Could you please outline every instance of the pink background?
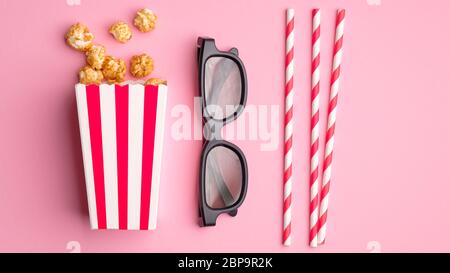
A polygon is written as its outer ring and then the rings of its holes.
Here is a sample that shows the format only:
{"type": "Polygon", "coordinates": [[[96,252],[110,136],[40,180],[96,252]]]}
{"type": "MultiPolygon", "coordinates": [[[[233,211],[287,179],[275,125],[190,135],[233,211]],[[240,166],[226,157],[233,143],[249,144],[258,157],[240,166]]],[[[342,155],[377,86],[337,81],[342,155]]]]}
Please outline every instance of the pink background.
{"type": "MultiPolygon", "coordinates": [[[[41,1],[0,1],[1,48],[0,140],[0,251],[47,251],[66,252],[70,241],[78,241],[82,251],[195,252],[223,251],[228,252],[369,252],[372,244],[381,251],[450,251],[450,175],[448,171],[450,150],[450,118],[449,48],[450,2],[444,1],[381,0],[380,6],[371,6],[364,0],[328,1],[206,1],[106,1],[82,0],[79,6],[69,6],[65,0],[41,1]],[[132,54],[147,52],[155,58],[155,75],[169,79],[169,89],[166,138],[157,230],[152,232],[90,231],[74,90],[77,70],[84,64],[83,55],[64,45],[63,35],[70,25],[77,21],[85,22],[96,36],[96,41],[105,45],[110,53],[128,60],[132,54]],[[236,218],[221,215],[215,228],[199,228],[197,224],[197,177],[201,140],[174,141],[169,130],[176,119],[170,114],[174,105],[184,104],[193,109],[193,98],[197,93],[195,47],[197,36],[207,35],[215,38],[219,48],[237,47],[246,66],[249,80],[248,105],[283,105],[284,11],[288,6],[296,9],[296,57],[293,219],[293,245],[288,248],[281,246],[282,192],[282,144],[275,152],[260,151],[261,141],[236,141],[246,155],[250,174],[248,195],[236,218]],[[347,8],[341,93],[339,100],[329,219],[329,231],[326,244],[316,250],[307,247],[308,211],[309,106],[311,11],[313,7],[322,7],[322,111],[327,98],[336,7],[347,8]],[[147,34],[137,33],[126,46],[115,42],[106,30],[115,19],[131,22],[134,12],[141,7],[152,8],[159,17],[156,31],[147,34]]],[[[278,135],[282,139],[282,115],[278,135]]]]}

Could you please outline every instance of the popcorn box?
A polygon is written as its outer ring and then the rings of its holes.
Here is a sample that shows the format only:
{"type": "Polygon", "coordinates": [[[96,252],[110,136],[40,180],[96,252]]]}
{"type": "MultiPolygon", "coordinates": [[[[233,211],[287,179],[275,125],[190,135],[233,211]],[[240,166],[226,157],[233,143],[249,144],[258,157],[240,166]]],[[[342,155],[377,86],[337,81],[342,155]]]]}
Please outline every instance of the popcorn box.
{"type": "Polygon", "coordinates": [[[130,84],[124,85],[90,85],[79,84],[75,86],[82,150],[91,229],[151,230],[156,228],[158,200],[164,131],[167,85],[156,86],[152,85],[130,84]]]}

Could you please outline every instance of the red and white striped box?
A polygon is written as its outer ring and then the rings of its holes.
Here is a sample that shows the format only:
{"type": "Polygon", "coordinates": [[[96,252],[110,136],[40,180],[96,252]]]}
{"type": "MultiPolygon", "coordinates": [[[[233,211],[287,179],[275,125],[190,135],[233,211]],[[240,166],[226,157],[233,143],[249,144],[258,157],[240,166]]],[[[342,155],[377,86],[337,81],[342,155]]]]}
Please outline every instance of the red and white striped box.
{"type": "Polygon", "coordinates": [[[158,86],[137,84],[117,85],[91,85],[77,84],[75,87],[83,157],[91,229],[151,230],[156,228],[159,189],[164,131],[166,100],[167,96],[167,86],[163,85],[158,86]]]}

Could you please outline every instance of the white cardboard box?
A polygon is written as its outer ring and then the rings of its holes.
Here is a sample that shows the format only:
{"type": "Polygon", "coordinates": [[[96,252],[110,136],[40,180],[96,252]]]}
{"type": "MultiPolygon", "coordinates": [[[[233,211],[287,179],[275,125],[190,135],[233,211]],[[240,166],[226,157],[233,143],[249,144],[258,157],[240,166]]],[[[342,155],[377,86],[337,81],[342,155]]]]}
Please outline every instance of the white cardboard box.
{"type": "Polygon", "coordinates": [[[77,84],[75,87],[85,175],[91,229],[151,230],[156,228],[158,201],[164,132],[166,102],[167,98],[167,85],[156,86],[139,84],[113,85],[104,84],[98,85],[91,85],[77,84]]]}

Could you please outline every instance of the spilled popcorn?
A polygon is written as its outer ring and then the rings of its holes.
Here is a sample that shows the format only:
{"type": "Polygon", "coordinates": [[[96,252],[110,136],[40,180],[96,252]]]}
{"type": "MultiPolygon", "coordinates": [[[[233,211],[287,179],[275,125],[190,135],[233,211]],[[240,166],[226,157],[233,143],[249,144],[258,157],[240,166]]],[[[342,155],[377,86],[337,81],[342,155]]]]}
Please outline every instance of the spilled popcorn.
{"type": "Polygon", "coordinates": [[[130,28],[126,23],[122,22],[118,22],[114,24],[109,28],[109,33],[111,33],[116,40],[122,43],[125,43],[129,41],[132,37],[132,33],[130,28]]]}
{"type": "Polygon", "coordinates": [[[145,83],[145,85],[161,85],[159,84],[167,85],[167,81],[159,78],[152,78],[148,79],[145,83]]]}
{"type": "Polygon", "coordinates": [[[86,53],[86,60],[89,65],[95,69],[101,69],[103,65],[105,58],[105,54],[106,50],[104,46],[100,45],[93,45],[86,53]]]}
{"type": "Polygon", "coordinates": [[[69,29],[65,36],[66,41],[68,45],[77,50],[81,51],[85,51],[89,49],[92,45],[92,42],[94,38],[94,35],[89,31],[88,27],[83,24],[79,23],[75,23],[77,24],[72,25],[69,29]]]}
{"type": "Polygon", "coordinates": [[[140,55],[136,55],[131,58],[130,63],[130,72],[134,77],[141,78],[146,76],[150,74],[153,70],[153,59],[149,56],[146,54],[142,54],[140,55]]]}
{"type": "MultiPolygon", "coordinates": [[[[124,60],[107,54],[105,46],[98,44],[94,44],[94,36],[86,25],[78,22],[71,26],[65,34],[65,40],[68,45],[76,50],[84,53],[86,57],[86,65],[81,68],[78,73],[79,82],[83,84],[100,84],[105,81],[110,84],[115,84],[124,83],[126,76],[127,67],[124,60]]],[[[152,73],[154,69],[154,63],[152,58],[147,54],[133,55],[129,63],[130,74],[136,78],[144,78],[152,73]]],[[[137,11],[132,24],[141,32],[148,32],[154,29],[158,17],[150,9],[144,8],[137,11]]],[[[122,43],[126,43],[131,39],[133,35],[129,25],[125,22],[119,21],[110,26],[109,31],[116,40],[122,43]]],[[[153,77],[145,81],[145,85],[158,85],[162,84],[167,85],[167,81],[162,79],[153,77]]]]}
{"type": "Polygon", "coordinates": [[[101,84],[102,81],[104,77],[103,76],[102,71],[93,69],[93,68],[89,66],[85,66],[79,70],[79,79],[80,83],[85,84],[101,84]]]}
{"type": "Polygon", "coordinates": [[[134,19],[134,24],[138,29],[139,31],[144,32],[148,32],[154,29],[157,20],[157,16],[149,9],[145,8],[138,11],[134,19]]]}
{"type": "Polygon", "coordinates": [[[124,81],[125,77],[126,70],[126,66],[124,61],[120,59],[117,59],[111,56],[106,56],[104,61],[103,64],[102,71],[105,79],[110,83],[120,83],[124,81]]]}

